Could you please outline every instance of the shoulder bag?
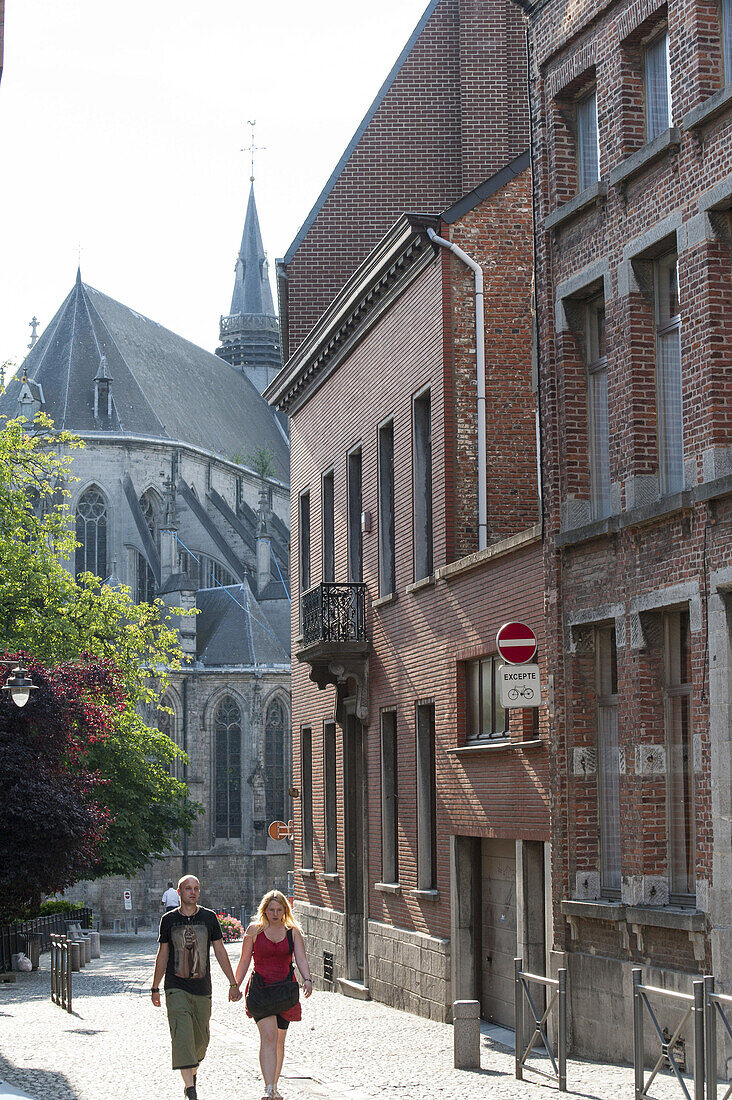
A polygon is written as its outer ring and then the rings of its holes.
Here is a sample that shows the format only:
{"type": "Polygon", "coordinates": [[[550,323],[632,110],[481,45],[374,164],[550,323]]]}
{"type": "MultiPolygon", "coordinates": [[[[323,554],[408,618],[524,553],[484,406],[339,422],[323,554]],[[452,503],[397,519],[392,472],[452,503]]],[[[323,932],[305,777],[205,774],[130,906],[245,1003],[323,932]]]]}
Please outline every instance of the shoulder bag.
{"type": "Polygon", "coordinates": [[[266,984],[256,970],[253,971],[246,992],[246,1008],[251,1017],[256,1021],[268,1016],[280,1014],[294,1007],[299,1001],[299,984],[295,978],[292,957],[294,946],[292,930],[288,928],[287,936],[291,957],[290,970],[287,978],[282,981],[266,984]]]}

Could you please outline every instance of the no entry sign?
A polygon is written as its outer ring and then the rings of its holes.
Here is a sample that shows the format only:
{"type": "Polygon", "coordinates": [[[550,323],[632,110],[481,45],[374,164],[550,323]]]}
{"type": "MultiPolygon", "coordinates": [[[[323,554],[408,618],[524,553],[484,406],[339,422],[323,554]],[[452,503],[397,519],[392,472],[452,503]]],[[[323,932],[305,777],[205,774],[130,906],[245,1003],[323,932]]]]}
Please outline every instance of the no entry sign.
{"type": "Polygon", "coordinates": [[[274,840],[292,840],[294,831],[294,824],[292,820],[286,823],[278,820],[271,823],[268,829],[269,836],[274,840]]]}
{"type": "Polygon", "coordinates": [[[516,621],[504,623],[496,635],[496,646],[501,657],[509,664],[521,664],[532,661],[537,649],[537,638],[531,627],[524,623],[516,621]]]}

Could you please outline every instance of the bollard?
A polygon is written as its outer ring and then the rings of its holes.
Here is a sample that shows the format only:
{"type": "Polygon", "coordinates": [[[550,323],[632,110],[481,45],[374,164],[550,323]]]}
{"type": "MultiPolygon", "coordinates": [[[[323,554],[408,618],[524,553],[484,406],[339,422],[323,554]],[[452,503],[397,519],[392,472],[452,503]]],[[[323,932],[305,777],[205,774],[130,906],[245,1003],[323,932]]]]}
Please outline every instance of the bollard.
{"type": "Polygon", "coordinates": [[[80,971],[81,967],[80,958],[80,952],[81,948],[79,943],[74,941],[69,941],[69,952],[71,959],[71,967],[72,971],[80,971]]]}
{"type": "Polygon", "coordinates": [[[74,940],[73,942],[77,944],[79,948],[79,955],[80,969],[84,969],[86,962],[86,954],[84,942],[83,940],[74,940]]]}
{"type": "Polygon", "coordinates": [[[120,918],[114,918],[113,923],[113,934],[119,934],[121,930],[121,922],[120,918]]]}
{"type": "Polygon", "coordinates": [[[480,1003],[475,1000],[458,1000],[453,1003],[454,1055],[454,1067],[462,1069],[480,1069],[480,1003]]]}
{"type": "Polygon", "coordinates": [[[81,942],[83,942],[84,950],[84,964],[91,962],[92,955],[91,952],[91,940],[89,936],[85,936],[81,942]]]}
{"type": "Polygon", "coordinates": [[[134,918],[134,935],[138,935],[139,918],[136,915],[134,918]]]}
{"type": "Polygon", "coordinates": [[[101,957],[100,942],[100,933],[97,931],[92,931],[89,936],[90,948],[90,955],[91,959],[97,959],[101,957]]]}

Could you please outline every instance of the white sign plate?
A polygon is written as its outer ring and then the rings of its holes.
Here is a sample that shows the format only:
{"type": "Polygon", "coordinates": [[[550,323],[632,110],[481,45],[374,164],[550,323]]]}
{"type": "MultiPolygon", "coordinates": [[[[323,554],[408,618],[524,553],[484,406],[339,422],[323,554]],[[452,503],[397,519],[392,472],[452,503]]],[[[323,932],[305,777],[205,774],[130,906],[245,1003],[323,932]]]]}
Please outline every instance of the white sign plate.
{"type": "Polygon", "coordinates": [[[527,663],[520,665],[503,665],[499,667],[500,685],[500,695],[501,703],[504,708],[520,708],[537,707],[541,705],[541,690],[539,670],[538,664],[527,663]]]}
{"type": "Polygon", "coordinates": [[[132,900],[131,891],[125,890],[123,893],[124,906],[125,910],[132,910],[132,900]]]}

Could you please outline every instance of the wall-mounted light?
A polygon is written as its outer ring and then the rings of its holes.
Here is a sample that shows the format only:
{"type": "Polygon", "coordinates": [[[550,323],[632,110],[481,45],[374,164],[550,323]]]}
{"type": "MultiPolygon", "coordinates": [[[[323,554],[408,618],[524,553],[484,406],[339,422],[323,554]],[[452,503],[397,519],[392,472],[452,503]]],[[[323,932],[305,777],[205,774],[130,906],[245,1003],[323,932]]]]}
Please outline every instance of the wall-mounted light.
{"type": "Polygon", "coordinates": [[[20,666],[16,666],[12,671],[2,688],[3,691],[8,691],[14,704],[21,708],[25,706],[29,700],[31,692],[37,689],[37,685],[33,683],[31,678],[27,676],[27,670],[20,666]]]}

